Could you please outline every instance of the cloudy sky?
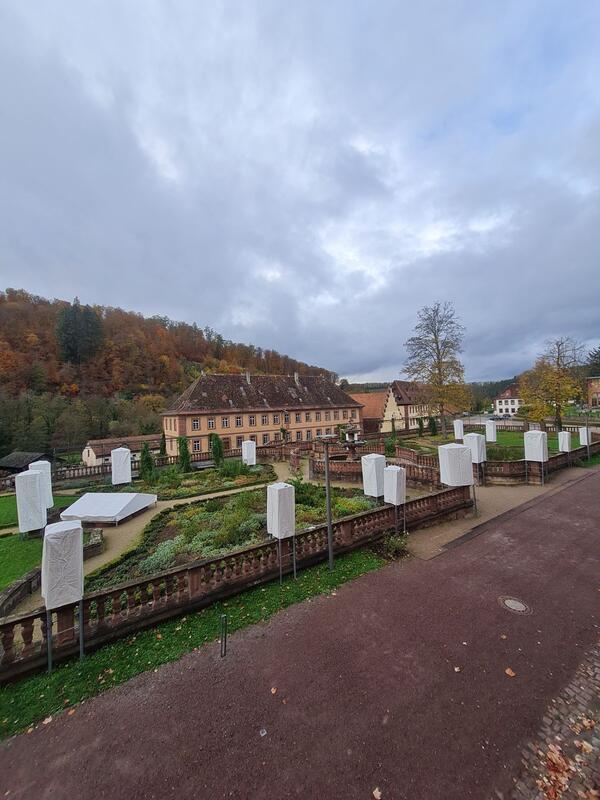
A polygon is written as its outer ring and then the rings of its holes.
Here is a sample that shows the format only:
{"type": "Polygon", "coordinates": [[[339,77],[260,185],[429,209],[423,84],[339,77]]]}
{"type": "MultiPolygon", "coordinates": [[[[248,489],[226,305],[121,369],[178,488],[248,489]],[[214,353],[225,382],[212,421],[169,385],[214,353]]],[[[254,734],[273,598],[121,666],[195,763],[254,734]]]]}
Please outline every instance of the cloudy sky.
{"type": "Polygon", "coordinates": [[[418,308],[437,299],[453,301],[467,329],[464,356],[468,380],[509,377],[527,366],[548,337],[569,334],[593,345],[600,339],[600,2],[539,0],[306,1],[94,0],[5,0],[0,5],[0,287],[22,287],[36,294],[106,304],[211,326],[230,338],[276,349],[357,379],[397,378],[418,308]]]}

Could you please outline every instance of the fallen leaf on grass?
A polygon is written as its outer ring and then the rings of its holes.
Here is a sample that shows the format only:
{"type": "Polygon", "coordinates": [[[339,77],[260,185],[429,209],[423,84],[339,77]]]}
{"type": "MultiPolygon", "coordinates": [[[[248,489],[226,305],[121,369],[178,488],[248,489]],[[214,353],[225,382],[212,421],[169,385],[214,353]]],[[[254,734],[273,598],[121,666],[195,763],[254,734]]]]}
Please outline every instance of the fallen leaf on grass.
{"type": "Polygon", "coordinates": [[[516,672],[513,671],[512,668],[508,667],[505,670],[505,674],[511,678],[516,676],[516,672]]]}
{"type": "Polygon", "coordinates": [[[156,639],[160,640],[161,638],[162,640],[162,635],[159,633],[156,634],[156,639]]]}

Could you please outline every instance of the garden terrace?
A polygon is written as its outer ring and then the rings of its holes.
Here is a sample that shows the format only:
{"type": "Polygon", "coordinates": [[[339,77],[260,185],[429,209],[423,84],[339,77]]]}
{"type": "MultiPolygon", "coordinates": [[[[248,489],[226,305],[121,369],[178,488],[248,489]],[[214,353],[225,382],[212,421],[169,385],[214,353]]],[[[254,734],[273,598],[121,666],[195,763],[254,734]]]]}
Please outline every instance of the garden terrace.
{"type": "MultiPolygon", "coordinates": [[[[137,546],[117,560],[89,575],[85,582],[88,589],[96,589],[116,584],[200,559],[225,556],[235,550],[264,542],[269,539],[266,527],[266,488],[179,506],[162,511],[147,525],[137,546]]],[[[294,482],[296,489],[296,525],[299,530],[326,521],[325,489],[299,480],[294,482]]],[[[335,518],[371,509],[377,505],[373,499],[365,497],[362,493],[335,488],[332,493],[332,511],[335,518]]]]}
{"type": "MultiPolygon", "coordinates": [[[[279,574],[276,540],[270,539],[264,543],[233,552],[226,556],[195,562],[113,587],[85,594],[83,604],[84,637],[87,649],[93,649],[179,614],[210,605],[216,601],[236,594],[250,587],[274,580],[279,574]]],[[[39,609],[33,613],[6,618],[0,624],[0,682],[45,668],[47,635],[45,609],[39,609]]],[[[338,520],[333,525],[334,550],[337,555],[359,548],[376,541],[394,528],[394,507],[383,506],[338,520]]],[[[473,507],[468,486],[440,491],[405,503],[407,526],[411,530],[468,512],[473,507]]],[[[78,604],[69,604],[52,613],[54,660],[61,661],[78,653],[78,604]]],[[[327,526],[320,525],[295,535],[298,568],[303,569],[327,559],[327,526]]],[[[291,541],[285,539],[282,543],[282,564],[285,574],[291,571],[291,541]]]]}

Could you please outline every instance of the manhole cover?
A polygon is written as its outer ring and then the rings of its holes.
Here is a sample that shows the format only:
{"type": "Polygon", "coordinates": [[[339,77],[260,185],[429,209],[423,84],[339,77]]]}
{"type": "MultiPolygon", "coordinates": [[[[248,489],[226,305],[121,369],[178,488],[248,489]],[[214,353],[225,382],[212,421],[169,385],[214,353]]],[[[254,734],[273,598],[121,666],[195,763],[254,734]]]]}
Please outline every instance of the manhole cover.
{"type": "Polygon", "coordinates": [[[527,604],[521,600],[513,597],[501,596],[498,599],[500,605],[505,609],[513,613],[525,615],[532,613],[532,609],[527,604]]]}

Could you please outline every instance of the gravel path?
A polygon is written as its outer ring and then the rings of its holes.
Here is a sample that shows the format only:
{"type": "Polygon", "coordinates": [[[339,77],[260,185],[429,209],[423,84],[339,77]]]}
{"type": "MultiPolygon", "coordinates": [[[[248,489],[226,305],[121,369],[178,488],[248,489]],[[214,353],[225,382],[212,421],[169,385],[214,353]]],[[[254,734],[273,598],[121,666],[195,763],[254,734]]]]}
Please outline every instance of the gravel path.
{"type": "Polygon", "coordinates": [[[292,607],[265,624],[253,626],[231,637],[226,659],[218,658],[218,645],[205,647],[152,673],[144,674],[27,734],[14,738],[0,749],[0,796],[58,800],[76,797],[139,800],[181,798],[325,798],[329,800],[461,800],[508,796],[520,774],[522,749],[538,733],[546,708],[573,678],[585,656],[597,643],[600,629],[599,558],[600,474],[589,472],[560,492],[540,497],[481,526],[433,559],[397,563],[345,585],[334,594],[292,607]],[[499,601],[505,595],[523,600],[531,614],[509,612],[499,601]]]}

